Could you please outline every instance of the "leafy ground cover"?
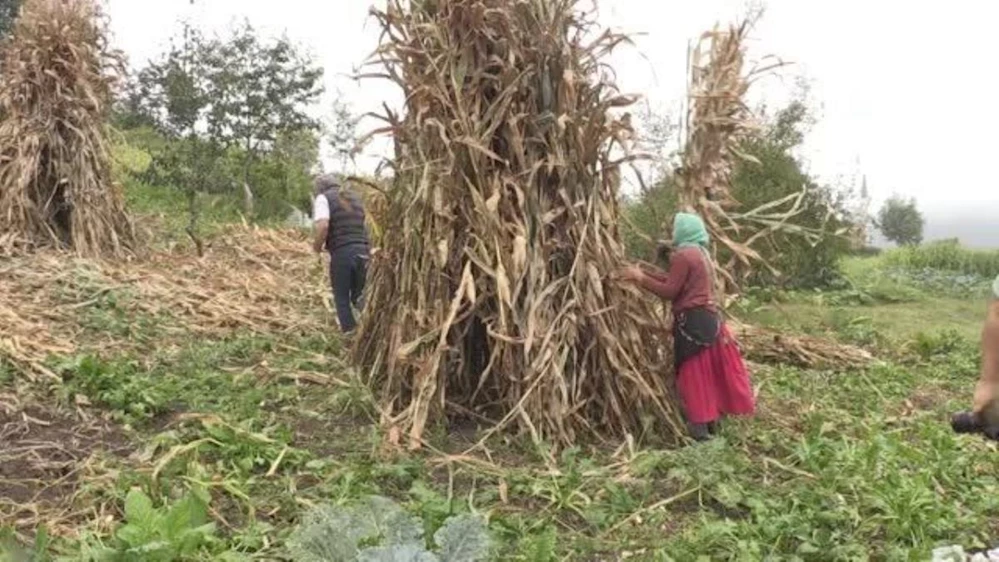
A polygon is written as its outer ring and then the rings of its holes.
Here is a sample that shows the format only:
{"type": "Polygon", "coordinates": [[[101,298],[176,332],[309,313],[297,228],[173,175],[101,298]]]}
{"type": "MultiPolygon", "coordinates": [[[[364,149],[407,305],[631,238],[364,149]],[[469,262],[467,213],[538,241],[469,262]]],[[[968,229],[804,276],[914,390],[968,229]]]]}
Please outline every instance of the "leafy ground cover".
{"type": "Polygon", "coordinates": [[[350,507],[373,496],[390,499],[423,526],[427,551],[444,552],[433,539],[449,521],[480,517],[487,521],[495,560],[924,560],[938,544],[990,545],[999,521],[999,457],[994,444],[950,432],[948,414],[967,406],[978,363],[976,337],[983,309],[980,296],[929,287],[874,258],[847,263],[848,282],[842,290],[803,294],[752,294],[739,305],[741,317],[776,328],[826,335],[872,349],[881,361],[866,369],[842,372],[802,370],[777,364],[753,366],[761,410],[755,419],[726,422],[721,440],[674,451],[656,449],[654,434],[623,443],[581,445],[557,454],[514,438],[478,449],[475,424],[437,427],[427,452],[405,456],[384,450],[371,395],[347,366],[327,308],[322,265],[309,255],[303,234],[231,227],[215,234],[206,257],[198,261],[178,238],[149,260],[127,265],[84,263],[44,255],[8,263],[0,280],[0,472],[0,518],[8,539],[34,560],[282,560],[290,557],[289,542],[307,512],[350,507]],[[45,283],[61,271],[61,283],[45,283]]]}

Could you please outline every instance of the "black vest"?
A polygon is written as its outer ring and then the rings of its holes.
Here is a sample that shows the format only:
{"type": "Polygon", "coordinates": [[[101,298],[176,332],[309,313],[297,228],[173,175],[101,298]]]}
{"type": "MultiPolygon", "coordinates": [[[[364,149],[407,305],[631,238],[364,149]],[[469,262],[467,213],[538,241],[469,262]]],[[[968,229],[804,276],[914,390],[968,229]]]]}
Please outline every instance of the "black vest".
{"type": "Polygon", "coordinates": [[[331,253],[341,248],[354,245],[368,246],[368,240],[363,203],[356,193],[350,190],[331,189],[322,193],[328,202],[330,213],[330,225],[327,236],[326,245],[327,250],[331,253]]]}

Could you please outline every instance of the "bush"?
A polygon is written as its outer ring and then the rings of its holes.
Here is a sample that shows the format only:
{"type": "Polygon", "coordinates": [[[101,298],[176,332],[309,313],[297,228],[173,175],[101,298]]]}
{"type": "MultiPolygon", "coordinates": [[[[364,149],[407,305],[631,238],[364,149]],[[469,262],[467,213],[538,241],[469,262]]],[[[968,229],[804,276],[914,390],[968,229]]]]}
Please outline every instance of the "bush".
{"type": "Polygon", "coordinates": [[[854,249],[850,251],[850,255],[856,257],[875,257],[879,256],[883,253],[883,249],[873,246],[865,246],[860,248],[854,249]]]}
{"type": "Polygon", "coordinates": [[[968,341],[956,330],[951,329],[932,333],[922,332],[917,334],[909,346],[922,360],[929,360],[935,358],[945,358],[968,347],[968,341]]]}
{"type": "MultiPolygon", "coordinates": [[[[200,209],[206,199],[213,202],[212,213],[238,217],[244,210],[244,192],[241,184],[246,153],[238,147],[224,149],[198,138],[170,139],[147,126],[124,131],[114,146],[114,171],[116,181],[126,186],[130,192],[141,186],[143,192],[161,191],[154,199],[179,203],[168,208],[179,216],[188,213],[189,197],[193,194],[200,209]]],[[[284,134],[274,143],[273,150],[261,154],[250,163],[247,176],[254,194],[254,219],[265,221],[285,219],[293,208],[307,212],[311,210],[312,181],[310,169],[318,151],[318,139],[310,133],[301,131],[284,134]]],[[[140,205],[139,211],[150,210],[140,205]]]]}

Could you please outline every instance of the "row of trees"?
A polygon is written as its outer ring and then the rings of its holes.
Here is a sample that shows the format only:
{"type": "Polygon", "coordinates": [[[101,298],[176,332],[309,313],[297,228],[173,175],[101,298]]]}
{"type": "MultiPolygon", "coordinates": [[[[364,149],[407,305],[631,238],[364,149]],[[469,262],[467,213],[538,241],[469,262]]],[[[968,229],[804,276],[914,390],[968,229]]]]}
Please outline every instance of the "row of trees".
{"type": "Polygon", "coordinates": [[[240,199],[246,216],[262,218],[287,215],[291,208],[307,208],[311,189],[310,176],[320,165],[321,142],[325,137],[339,155],[347,155],[354,144],[356,120],[346,106],[338,102],[333,109],[332,128],[314,112],[323,94],[323,69],[286,38],[265,39],[247,22],[222,37],[208,37],[187,24],[168,50],[131,75],[128,86],[117,107],[117,124],[130,144],[148,153],[153,161],[140,179],[158,185],[173,186],[184,191],[190,205],[192,222],[189,230],[194,236],[199,194],[209,193],[240,199]]]}

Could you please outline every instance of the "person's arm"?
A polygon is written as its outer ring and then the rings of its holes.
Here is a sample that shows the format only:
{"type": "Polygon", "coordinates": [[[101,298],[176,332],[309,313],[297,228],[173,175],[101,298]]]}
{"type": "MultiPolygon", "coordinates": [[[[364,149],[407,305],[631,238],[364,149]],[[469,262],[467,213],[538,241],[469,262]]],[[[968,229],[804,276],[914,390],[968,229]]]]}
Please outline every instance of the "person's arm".
{"type": "Polygon", "coordinates": [[[314,224],[315,235],[313,243],[313,250],[317,253],[324,252],[329,229],[329,219],[325,220],[316,221],[314,224]]]}
{"type": "Polygon", "coordinates": [[[327,198],[323,195],[317,195],[314,201],[313,208],[314,234],[313,249],[316,253],[321,253],[325,248],[330,225],[330,212],[327,198]]]}
{"type": "Polygon", "coordinates": [[[668,282],[669,274],[658,269],[648,270],[648,269],[643,271],[644,274],[649,277],[656,281],[664,283],[668,282]]]}
{"type": "Polygon", "coordinates": [[[643,271],[643,275],[637,281],[639,286],[645,290],[667,300],[675,300],[680,293],[689,276],[690,270],[690,265],[687,259],[681,255],[674,255],[671,260],[668,273],[653,272],[643,271]]]}
{"type": "Polygon", "coordinates": [[[973,409],[974,413],[980,413],[992,403],[999,398],[999,295],[990,302],[987,316],[983,327],[981,344],[982,362],[980,377],[975,391],[973,409]]]}

